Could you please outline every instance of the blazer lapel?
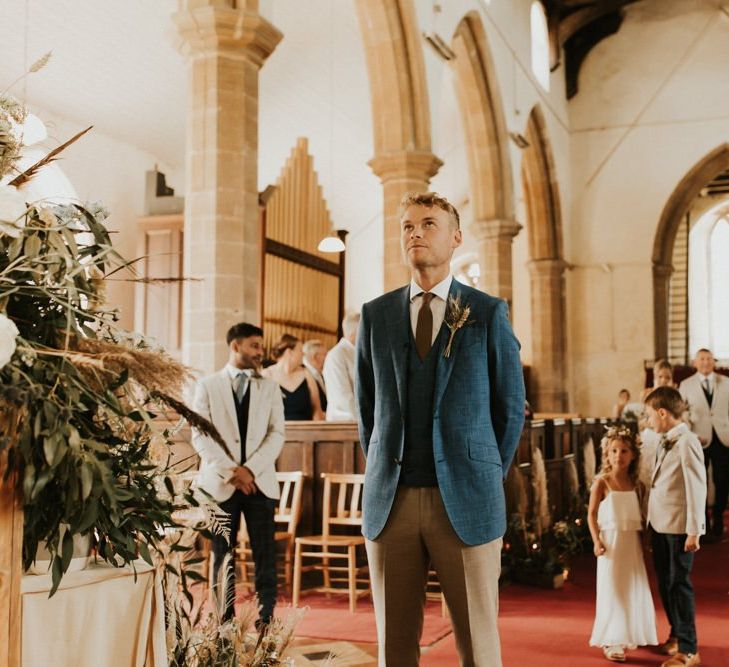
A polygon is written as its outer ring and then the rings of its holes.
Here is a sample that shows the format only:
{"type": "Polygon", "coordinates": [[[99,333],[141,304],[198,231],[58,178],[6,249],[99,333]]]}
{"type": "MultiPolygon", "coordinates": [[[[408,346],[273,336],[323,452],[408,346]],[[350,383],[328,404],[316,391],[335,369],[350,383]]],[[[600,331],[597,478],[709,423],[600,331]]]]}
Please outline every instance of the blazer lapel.
{"type": "MultiPolygon", "coordinates": [[[[441,401],[450,378],[454,365],[454,361],[459,351],[463,332],[457,332],[454,337],[449,357],[445,357],[444,353],[450,336],[450,330],[445,326],[445,318],[443,325],[446,329],[446,337],[441,349],[437,350],[438,354],[438,359],[436,369],[436,377],[434,407],[437,410],[441,401]]],[[[449,301],[451,297],[455,298],[461,291],[462,284],[453,279],[449,292],[449,301]]],[[[464,307],[468,305],[463,299],[460,304],[464,307]]],[[[446,306],[446,315],[448,311],[448,303],[446,306]]]]}
{"type": "Polygon", "coordinates": [[[390,351],[395,373],[398,397],[402,414],[405,410],[407,398],[406,394],[407,380],[407,357],[410,340],[410,331],[409,284],[393,295],[392,306],[386,309],[385,316],[390,343],[390,351]]]}
{"type": "Polygon", "coordinates": [[[237,415],[230,377],[225,369],[219,373],[218,384],[218,388],[220,395],[220,399],[225,408],[234,432],[237,432],[238,424],[237,415]]]}
{"type": "MultiPolygon", "coordinates": [[[[261,391],[262,393],[261,383],[258,379],[251,377],[249,381],[249,400],[248,427],[246,441],[247,441],[254,427],[255,421],[259,414],[259,407],[261,400],[261,391]]],[[[241,443],[241,446],[245,448],[246,457],[248,453],[247,450],[246,443],[241,443]]]]}
{"type": "Polygon", "coordinates": [[[659,446],[661,450],[658,454],[653,470],[651,478],[652,483],[655,479],[657,474],[667,455],[669,451],[662,443],[659,446]]]}

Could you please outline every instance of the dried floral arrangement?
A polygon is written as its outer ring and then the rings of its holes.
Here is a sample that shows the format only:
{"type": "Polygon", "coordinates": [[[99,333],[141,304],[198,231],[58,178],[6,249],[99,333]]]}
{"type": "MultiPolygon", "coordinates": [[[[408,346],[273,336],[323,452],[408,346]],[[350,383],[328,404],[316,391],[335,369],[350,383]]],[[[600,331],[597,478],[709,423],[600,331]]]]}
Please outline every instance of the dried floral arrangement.
{"type": "MultiPolygon", "coordinates": [[[[149,450],[155,438],[167,444],[169,435],[153,422],[156,410],[164,408],[168,398],[178,397],[189,376],[187,368],[140,337],[119,328],[116,313],[104,306],[104,278],[129,265],[115,251],[104,223],[107,213],[99,204],[27,202],[23,187],[80,134],[22,172],[16,166],[23,150],[24,108],[4,91],[0,96],[0,453],[7,455],[7,475],[17,475],[24,506],[23,564],[26,568],[33,562],[39,543],[45,543],[52,557],[51,572],[55,591],[72,558],[74,534],[90,535],[97,557],[117,567],[141,558],[151,563],[166,528],[177,525],[172,515],[179,507],[198,502],[189,493],[183,500],[164,491],[173,487],[165,461],[152,461],[149,450]]],[[[35,72],[49,60],[46,55],[29,70],[35,72]]]]}
{"type": "MultiPolygon", "coordinates": [[[[159,411],[172,411],[228,449],[213,425],[182,403],[182,388],[190,379],[189,369],[140,336],[119,328],[116,313],[104,304],[104,280],[131,265],[115,252],[104,224],[107,213],[99,204],[27,202],[22,189],[40,170],[87,131],[78,134],[25,171],[15,168],[23,149],[24,108],[4,92],[0,94],[0,456],[7,456],[6,474],[18,478],[24,505],[23,565],[30,566],[42,542],[50,553],[54,594],[73,556],[73,535],[90,535],[96,556],[118,568],[141,558],[156,567],[165,595],[169,667],[275,667],[289,663],[283,655],[302,612],[293,610],[283,621],[275,620],[263,635],[249,632],[258,610],[251,604],[231,622],[194,604],[193,585],[204,580],[194,546],[195,534],[228,531],[224,514],[203,499],[202,503],[170,466],[170,447],[177,428],[164,429],[154,421],[159,411]]],[[[32,74],[49,61],[46,55],[30,68],[32,74]]]]}

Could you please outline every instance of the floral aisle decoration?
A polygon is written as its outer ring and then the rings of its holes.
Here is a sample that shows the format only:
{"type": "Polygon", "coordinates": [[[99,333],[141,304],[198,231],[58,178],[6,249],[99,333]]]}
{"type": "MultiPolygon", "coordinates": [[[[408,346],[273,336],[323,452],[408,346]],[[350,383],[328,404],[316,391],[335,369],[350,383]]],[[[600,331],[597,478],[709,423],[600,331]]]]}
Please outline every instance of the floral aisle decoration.
{"type": "Polygon", "coordinates": [[[171,666],[226,667],[272,667],[285,664],[283,654],[300,612],[271,627],[263,639],[248,636],[250,609],[240,622],[221,623],[219,618],[205,617],[194,603],[194,585],[204,579],[192,536],[226,530],[213,506],[193,494],[170,464],[170,446],[175,433],[154,421],[157,413],[170,409],[226,447],[213,425],[186,407],[180,397],[191,376],[187,368],[137,334],[119,328],[117,313],[104,304],[104,281],[131,266],[114,250],[104,223],[108,213],[100,204],[25,202],[21,186],[84,133],[77,135],[21,174],[16,166],[22,151],[23,108],[5,94],[0,94],[0,454],[8,457],[8,475],[18,478],[24,507],[23,564],[26,569],[33,563],[41,543],[50,552],[53,595],[72,559],[74,536],[89,536],[95,556],[118,568],[141,558],[156,567],[162,578],[168,620],[168,647],[171,666]],[[234,635],[243,638],[244,651],[218,651],[234,635]],[[203,641],[197,658],[197,642],[186,641],[194,636],[203,641]],[[203,657],[203,647],[219,647],[203,657]]]}
{"type": "MultiPolygon", "coordinates": [[[[117,325],[117,314],[103,304],[103,279],[129,266],[114,250],[104,223],[108,212],[99,205],[38,203],[26,202],[19,186],[27,182],[58,153],[58,149],[22,173],[15,167],[22,152],[22,135],[25,110],[5,93],[0,98],[0,409],[3,415],[0,450],[7,453],[9,472],[18,476],[24,509],[23,565],[27,569],[34,560],[40,543],[48,546],[54,593],[73,556],[73,535],[90,535],[96,556],[118,567],[142,557],[150,563],[166,527],[176,525],[173,516],[180,499],[159,493],[160,486],[171,486],[171,468],[155,464],[148,455],[153,436],[165,437],[153,420],[167,397],[179,396],[189,377],[188,369],[140,337],[125,331],[117,325]]],[[[36,72],[47,60],[46,56],[30,69],[36,72]]],[[[198,502],[189,493],[184,504],[198,502]]]]}

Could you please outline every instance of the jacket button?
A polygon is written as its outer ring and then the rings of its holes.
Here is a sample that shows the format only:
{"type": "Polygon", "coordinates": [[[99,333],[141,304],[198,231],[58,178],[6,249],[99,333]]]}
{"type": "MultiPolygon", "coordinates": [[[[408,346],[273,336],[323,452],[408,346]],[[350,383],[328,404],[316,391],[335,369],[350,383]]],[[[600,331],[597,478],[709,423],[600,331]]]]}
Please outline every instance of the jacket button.
{"type": "Polygon", "coordinates": [[[236,438],[235,441],[236,443],[240,443],[240,440],[236,438]]]}
{"type": "Polygon", "coordinates": [[[399,458],[394,458],[393,460],[396,465],[400,466],[402,462],[399,458]]]}

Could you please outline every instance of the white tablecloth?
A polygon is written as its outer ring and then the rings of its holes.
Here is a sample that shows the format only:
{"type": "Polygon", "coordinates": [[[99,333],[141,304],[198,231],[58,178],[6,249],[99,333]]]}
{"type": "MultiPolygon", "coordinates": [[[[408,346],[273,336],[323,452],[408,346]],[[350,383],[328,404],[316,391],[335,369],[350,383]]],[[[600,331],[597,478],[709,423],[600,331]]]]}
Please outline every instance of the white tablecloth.
{"type": "Polygon", "coordinates": [[[163,667],[167,665],[162,591],[150,566],[141,561],[136,564],[137,580],[131,567],[116,569],[104,564],[91,564],[86,570],[65,574],[54,597],[47,597],[52,584],[50,575],[25,575],[22,581],[22,667],[163,667]]]}

